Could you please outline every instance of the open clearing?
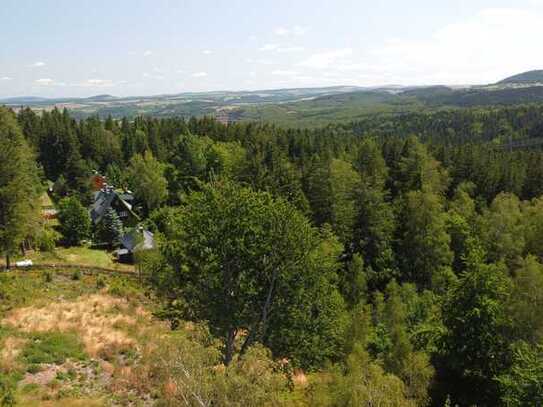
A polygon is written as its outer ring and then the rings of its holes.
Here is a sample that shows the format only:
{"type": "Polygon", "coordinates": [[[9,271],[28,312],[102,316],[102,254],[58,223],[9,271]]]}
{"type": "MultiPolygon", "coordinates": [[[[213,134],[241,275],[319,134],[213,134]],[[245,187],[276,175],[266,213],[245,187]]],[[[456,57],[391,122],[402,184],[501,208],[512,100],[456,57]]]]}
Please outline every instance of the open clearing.
{"type": "Polygon", "coordinates": [[[5,274],[1,276],[0,303],[0,372],[16,384],[16,399],[21,406],[59,406],[152,405],[152,397],[144,383],[145,354],[149,351],[151,338],[169,334],[168,325],[153,318],[150,309],[152,305],[131,281],[114,277],[108,278],[59,272],[55,273],[34,271],[5,274]]]}

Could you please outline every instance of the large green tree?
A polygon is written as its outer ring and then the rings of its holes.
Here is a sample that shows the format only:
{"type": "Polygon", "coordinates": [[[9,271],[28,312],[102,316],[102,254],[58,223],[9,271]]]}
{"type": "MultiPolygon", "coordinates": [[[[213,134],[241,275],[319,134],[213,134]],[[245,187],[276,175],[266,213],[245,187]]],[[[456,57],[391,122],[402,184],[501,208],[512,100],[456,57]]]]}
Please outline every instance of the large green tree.
{"type": "Polygon", "coordinates": [[[137,154],[131,159],[128,171],[128,181],[130,186],[133,190],[136,198],[142,202],[146,213],[149,213],[161,205],[167,197],[168,189],[167,181],[164,175],[165,166],[154,158],[150,152],[145,152],[144,156],[137,154]]]}
{"type": "Polygon", "coordinates": [[[190,194],[181,212],[175,219],[175,224],[163,249],[172,274],[168,284],[171,289],[177,288],[190,306],[193,316],[208,321],[213,332],[224,339],[224,362],[229,365],[236,350],[236,337],[243,333],[244,338],[239,352],[244,353],[255,340],[267,344],[278,354],[304,355],[307,359],[298,361],[306,364],[321,363],[327,358],[338,354],[342,337],[342,312],[344,305],[334,285],[338,265],[336,260],[338,253],[319,234],[293,206],[284,200],[274,200],[269,193],[255,192],[226,180],[203,186],[202,191],[190,194]]]}
{"type": "Polygon", "coordinates": [[[60,230],[64,238],[65,243],[69,245],[76,245],[80,244],[82,240],[89,238],[91,233],[91,220],[88,211],[76,197],[66,197],[59,202],[58,209],[58,219],[60,223],[60,230]]]}
{"type": "Polygon", "coordinates": [[[37,168],[33,152],[27,144],[13,114],[6,109],[0,107],[0,238],[0,250],[6,255],[6,268],[10,268],[10,255],[15,252],[25,237],[30,234],[39,217],[39,203],[40,185],[37,168]]]}
{"type": "Polygon", "coordinates": [[[392,206],[388,199],[388,192],[385,186],[388,175],[388,170],[379,147],[374,140],[368,139],[363,142],[358,150],[354,165],[360,173],[361,177],[354,194],[357,213],[354,224],[352,250],[361,254],[366,264],[368,277],[368,284],[371,289],[377,288],[383,289],[390,280],[397,275],[397,270],[393,247],[394,234],[396,226],[395,214],[392,206]]]}
{"type": "Polygon", "coordinates": [[[400,215],[403,219],[403,224],[399,231],[400,235],[398,253],[403,279],[417,283],[420,287],[444,289],[452,273],[450,268],[453,258],[453,254],[450,249],[450,237],[447,232],[446,227],[447,215],[443,208],[442,200],[440,196],[432,192],[410,191],[406,195],[402,205],[400,215]]]}
{"type": "Polygon", "coordinates": [[[482,262],[482,254],[480,250],[473,250],[467,261],[467,270],[456,284],[451,287],[443,306],[443,320],[446,330],[440,350],[443,356],[440,364],[443,384],[448,388],[444,391],[454,396],[453,401],[465,405],[493,406],[498,404],[499,394],[495,378],[508,367],[511,318],[507,309],[507,303],[511,293],[511,282],[503,265],[489,265],[482,262]]]}

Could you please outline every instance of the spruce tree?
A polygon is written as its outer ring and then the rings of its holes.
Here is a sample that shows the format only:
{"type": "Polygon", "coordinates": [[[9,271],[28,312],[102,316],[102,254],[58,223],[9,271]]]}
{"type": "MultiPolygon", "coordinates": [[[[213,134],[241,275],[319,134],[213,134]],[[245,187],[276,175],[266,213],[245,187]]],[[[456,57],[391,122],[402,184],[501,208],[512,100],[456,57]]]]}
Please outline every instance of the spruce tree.
{"type": "Polygon", "coordinates": [[[39,218],[39,202],[40,186],[37,167],[33,153],[26,142],[13,114],[6,109],[0,107],[0,167],[0,250],[6,255],[6,268],[10,269],[10,255],[16,251],[26,236],[28,236],[39,218]]]}
{"type": "Polygon", "coordinates": [[[116,212],[111,208],[109,208],[104,215],[101,221],[98,225],[96,234],[98,239],[100,243],[107,243],[109,247],[118,247],[124,232],[122,222],[116,212]]]}

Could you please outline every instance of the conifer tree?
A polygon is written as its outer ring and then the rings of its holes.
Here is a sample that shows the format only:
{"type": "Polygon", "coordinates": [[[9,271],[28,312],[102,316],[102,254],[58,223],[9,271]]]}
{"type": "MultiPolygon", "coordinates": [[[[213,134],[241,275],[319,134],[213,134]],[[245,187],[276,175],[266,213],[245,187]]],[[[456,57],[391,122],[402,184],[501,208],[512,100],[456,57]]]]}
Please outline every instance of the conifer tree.
{"type": "Polygon", "coordinates": [[[38,172],[33,153],[26,142],[13,114],[6,109],[0,107],[0,237],[0,249],[6,257],[6,267],[10,269],[10,257],[17,249],[25,237],[32,233],[33,228],[39,217],[39,206],[38,199],[41,187],[38,176],[38,172]]]}
{"type": "Polygon", "coordinates": [[[109,208],[104,215],[101,221],[97,227],[96,233],[99,243],[107,243],[109,247],[115,247],[119,246],[122,237],[124,232],[122,222],[117,214],[113,208],[109,208]]]}

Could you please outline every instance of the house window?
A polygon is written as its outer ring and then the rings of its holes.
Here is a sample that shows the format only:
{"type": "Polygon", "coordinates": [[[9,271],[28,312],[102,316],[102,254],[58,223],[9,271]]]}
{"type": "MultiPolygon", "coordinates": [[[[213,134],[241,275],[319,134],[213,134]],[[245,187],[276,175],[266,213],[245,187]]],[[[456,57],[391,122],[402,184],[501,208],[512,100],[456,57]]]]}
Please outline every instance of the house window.
{"type": "Polygon", "coordinates": [[[128,216],[128,212],[126,211],[121,211],[119,214],[120,217],[126,217],[128,216]]]}

